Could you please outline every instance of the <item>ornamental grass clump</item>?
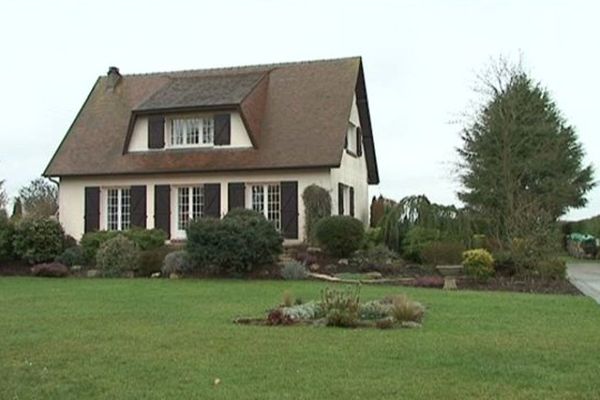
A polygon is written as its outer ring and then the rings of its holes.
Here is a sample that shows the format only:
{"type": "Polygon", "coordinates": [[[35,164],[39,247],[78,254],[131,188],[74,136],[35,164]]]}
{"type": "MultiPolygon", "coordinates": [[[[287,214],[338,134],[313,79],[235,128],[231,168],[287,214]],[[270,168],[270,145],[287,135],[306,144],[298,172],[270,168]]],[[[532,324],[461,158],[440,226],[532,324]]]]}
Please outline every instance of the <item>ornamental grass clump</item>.
{"type": "Polygon", "coordinates": [[[421,303],[412,300],[404,294],[395,295],[385,299],[385,303],[390,303],[390,314],[398,323],[407,322],[414,322],[419,323],[421,322],[425,312],[425,308],[421,303]]]}
{"type": "Polygon", "coordinates": [[[360,286],[356,285],[353,287],[348,287],[344,290],[340,290],[325,288],[322,293],[321,300],[321,307],[324,313],[327,326],[351,327],[355,327],[359,321],[360,315],[360,302],[359,298],[360,292],[360,286]]]}

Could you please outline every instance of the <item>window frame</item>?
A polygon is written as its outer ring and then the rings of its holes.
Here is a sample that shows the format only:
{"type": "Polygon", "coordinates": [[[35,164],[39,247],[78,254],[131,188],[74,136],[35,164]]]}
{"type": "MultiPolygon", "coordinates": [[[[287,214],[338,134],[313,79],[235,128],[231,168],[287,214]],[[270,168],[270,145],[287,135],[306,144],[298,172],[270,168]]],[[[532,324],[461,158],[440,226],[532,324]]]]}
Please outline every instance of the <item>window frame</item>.
{"type": "Polygon", "coordinates": [[[347,153],[355,157],[358,157],[358,149],[357,130],[359,127],[352,122],[349,122],[346,134],[345,143],[344,147],[347,153]]]}
{"type": "Polygon", "coordinates": [[[179,115],[166,118],[165,141],[165,148],[175,149],[186,148],[200,148],[204,147],[209,148],[215,146],[214,142],[215,138],[215,120],[213,114],[195,114],[193,115],[179,115]],[[199,123],[197,133],[193,136],[197,136],[198,142],[199,143],[189,142],[190,134],[188,131],[182,133],[182,143],[176,143],[174,135],[175,133],[175,124],[179,121],[193,121],[195,120],[201,121],[199,123]],[[207,134],[209,141],[205,142],[204,138],[207,134]],[[211,129],[207,132],[204,132],[208,126],[211,129]]]}
{"type": "Polygon", "coordinates": [[[281,231],[282,227],[281,204],[281,182],[253,182],[247,184],[248,189],[247,192],[247,208],[261,213],[267,221],[274,222],[274,225],[277,231],[281,231]],[[255,207],[255,200],[257,193],[260,193],[261,202],[261,210],[257,209],[259,207],[255,207]],[[260,188],[260,192],[255,191],[256,188],[260,188]],[[271,189],[276,188],[276,193],[271,189]],[[272,207],[272,205],[276,205],[276,207],[272,207]]]}
{"type": "Polygon", "coordinates": [[[180,234],[185,233],[190,222],[195,219],[204,217],[205,211],[205,199],[204,184],[190,184],[188,185],[179,185],[174,188],[175,196],[175,230],[180,234]],[[187,205],[186,204],[187,209],[184,214],[188,216],[184,224],[182,221],[182,210],[180,209],[181,199],[182,201],[181,193],[182,189],[186,191],[187,205]],[[199,193],[195,193],[197,189],[199,193]],[[199,201],[195,202],[197,198],[199,201]]]}
{"type": "Polygon", "coordinates": [[[104,191],[103,208],[105,212],[104,222],[106,231],[124,231],[131,228],[131,187],[105,187],[104,191]],[[111,192],[116,192],[116,214],[111,210],[111,206],[109,203],[111,199],[111,192]],[[116,216],[116,221],[111,220],[112,216],[116,216]],[[116,226],[112,223],[116,223],[116,226]]]}

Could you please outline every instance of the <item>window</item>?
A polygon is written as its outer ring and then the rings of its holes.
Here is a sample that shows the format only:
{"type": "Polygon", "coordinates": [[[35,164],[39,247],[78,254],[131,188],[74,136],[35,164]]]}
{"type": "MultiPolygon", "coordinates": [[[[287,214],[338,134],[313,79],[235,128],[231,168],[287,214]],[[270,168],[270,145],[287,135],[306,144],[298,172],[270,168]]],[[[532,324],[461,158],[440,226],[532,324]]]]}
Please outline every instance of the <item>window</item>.
{"type": "Polygon", "coordinates": [[[131,197],[129,188],[111,188],[107,190],[106,200],[107,200],[106,206],[107,224],[106,223],[107,230],[126,230],[130,228],[131,208],[131,197]]]}
{"type": "Polygon", "coordinates": [[[203,186],[192,186],[190,187],[179,187],[177,190],[177,229],[183,231],[187,229],[190,221],[202,217],[204,213],[204,190],[203,186]]]}
{"type": "Polygon", "coordinates": [[[267,220],[272,222],[277,230],[281,230],[281,193],[279,184],[259,184],[251,186],[251,208],[256,211],[264,215],[267,220]]]}
{"type": "Polygon", "coordinates": [[[354,124],[350,123],[347,130],[347,134],[345,142],[345,147],[348,151],[349,152],[353,154],[357,154],[357,134],[356,132],[357,128],[354,124]]]}
{"type": "Polygon", "coordinates": [[[184,118],[171,120],[171,132],[170,145],[175,147],[207,145],[212,145],[214,142],[214,119],[211,117],[204,117],[202,118],[184,118]]]}

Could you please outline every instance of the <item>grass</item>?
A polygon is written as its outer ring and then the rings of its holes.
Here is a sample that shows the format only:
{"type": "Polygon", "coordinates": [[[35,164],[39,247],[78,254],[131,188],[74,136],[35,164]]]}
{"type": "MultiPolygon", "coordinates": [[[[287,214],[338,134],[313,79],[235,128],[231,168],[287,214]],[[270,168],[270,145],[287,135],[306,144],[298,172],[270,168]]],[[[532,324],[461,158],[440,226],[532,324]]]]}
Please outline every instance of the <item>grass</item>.
{"type": "Polygon", "coordinates": [[[317,299],[324,284],[311,282],[258,281],[50,279],[36,278],[0,278],[0,399],[86,399],[103,398],[126,399],[320,399],[325,398],[374,399],[485,399],[594,399],[600,397],[598,350],[600,346],[600,307],[586,297],[470,292],[444,292],[439,290],[385,287],[362,287],[363,301],[402,291],[428,306],[423,328],[411,330],[342,329],[338,328],[237,326],[230,322],[235,316],[257,316],[279,301],[286,288],[302,299],[317,299]],[[222,382],[213,386],[216,377],[222,382]]]}

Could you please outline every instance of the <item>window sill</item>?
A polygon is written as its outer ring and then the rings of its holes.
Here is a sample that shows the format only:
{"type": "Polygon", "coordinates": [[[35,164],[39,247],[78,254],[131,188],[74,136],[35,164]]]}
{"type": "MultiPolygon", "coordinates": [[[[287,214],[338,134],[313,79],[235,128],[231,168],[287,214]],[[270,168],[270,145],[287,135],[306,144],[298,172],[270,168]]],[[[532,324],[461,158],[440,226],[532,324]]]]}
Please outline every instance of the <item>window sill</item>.
{"type": "Polygon", "coordinates": [[[347,154],[355,158],[359,158],[358,154],[348,149],[345,149],[347,154]]]}

